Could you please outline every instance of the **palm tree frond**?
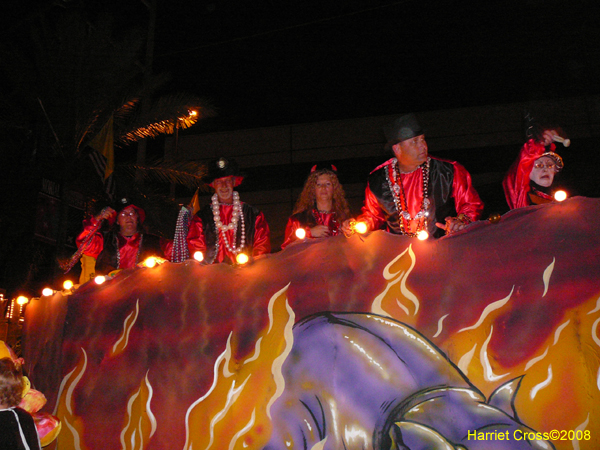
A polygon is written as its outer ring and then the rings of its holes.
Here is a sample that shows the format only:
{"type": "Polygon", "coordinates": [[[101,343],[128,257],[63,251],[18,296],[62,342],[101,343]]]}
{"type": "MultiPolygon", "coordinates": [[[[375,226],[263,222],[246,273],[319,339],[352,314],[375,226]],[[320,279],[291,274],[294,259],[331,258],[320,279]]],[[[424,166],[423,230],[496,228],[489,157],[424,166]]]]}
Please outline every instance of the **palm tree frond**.
{"type": "Polygon", "coordinates": [[[146,138],[154,138],[160,135],[175,133],[176,129],[187,129],[194,125],[198,120],[214,116],[215,112],[213,107],[206,101],[184,94],[162,96],[153,103],[147,112],[143,113],[136,98],[124,103],[118,112],[118,117],[130,122],[126,124],[121,121],[121,132],[115,133],[115,140],[121,144],[128,144],[146,138]]]}
{"type": "Polygon", "coordinates": [[[135,176],[136,172],[141,174],[144,179],[153,182],[169,184],[173,183],[185,186],[191,190],[194,190],[199,187],[204,191],[208,191],[208,186],[201,180],[207,175],[207,169],[205,165],[201,163],[193,161],[178,162],[166,161],[162,161],[153,165],[141,166],[143,165],[132,164],[121,166],[129,175],[135,176]]]}

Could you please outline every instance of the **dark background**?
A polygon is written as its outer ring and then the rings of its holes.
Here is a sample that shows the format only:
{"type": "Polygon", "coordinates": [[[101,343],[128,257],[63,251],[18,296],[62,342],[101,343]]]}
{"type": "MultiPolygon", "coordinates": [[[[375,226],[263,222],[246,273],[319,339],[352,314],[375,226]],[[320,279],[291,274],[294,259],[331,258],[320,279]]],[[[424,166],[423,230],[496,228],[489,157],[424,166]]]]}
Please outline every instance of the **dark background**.
{"type": "Polygon", "coordinates": [[[254,1],[159,2],[156,26],[155,69],[172,69],[174,86],[197,93],[211,99],[220,112],[214,128],[247,127],[306,122],[542,99],[597,93],[600,70],[600,7],[598,2],[549,0],[465,1],[297,1],[258,0],[254,1]]]}
{"type": "Polygon", "coordinates": [[[370,0],[319,1],[315,0],[147,0],[148,4],[156,1],[156,20],[152,26],[148,7],[139,0],[31,0],[6,4],[1,19],[3,41],[21,41],[39,16],[51,17],[69,8],[85,11],[91,23],[101,14],[111,15],[123,32],[133,27],[154,30],[153,72],[170,72],[171,80],[162,90],[189,92],[210,100],[220,115],[194,127],[193,132],[285,124],[544,99],[599,93],[600,65],[600,3],[592,0],[506,0],[502,1],[448,0],[370,0]]]}

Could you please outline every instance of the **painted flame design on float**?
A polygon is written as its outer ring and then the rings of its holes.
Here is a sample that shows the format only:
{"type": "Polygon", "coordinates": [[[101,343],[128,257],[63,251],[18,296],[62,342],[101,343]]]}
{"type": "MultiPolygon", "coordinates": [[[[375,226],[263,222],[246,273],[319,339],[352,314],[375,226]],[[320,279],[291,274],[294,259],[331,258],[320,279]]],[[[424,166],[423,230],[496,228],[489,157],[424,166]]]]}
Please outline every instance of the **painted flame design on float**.
{"type": "Polygon", "coordinates": [[[509,301],[514,291],[514,285],[508,295],[508,296],[503,299],[494,302],[486,306],[481,315],[479,319],[474,325],[460,329],[457,333],[459,333],[470,330],[474,330],[478,328],[483,324],[485,320],[492,312],[501,308],[509,301]]]}
{"type": "Polygon", "coordinates": [[[73,393],[79,382],[85,373],[87,366],[87,355],[84,349],[81,347],[82,356],[75,367],[62,380],[59,390],[57,403],[53,414],[60,418],[63,426],[56,440],[56,444],[57,448],[61,448],[77,450],[84,450],[87,448],[82,444],[83,426],[82,420],[73,412],[73,393]]]}
{"type": "Polygon", "coordinates": [[[459,329],[451,339],[455,341],[457,358],[457,366],[466,376],[470,371],[480,375],[483,380],[492,384],[505,377],[510,374],[497,375],[494,373],[488,352],[488,345],[491,340],[493,329],[493,323],[503,307],[508,303],[514,292],[515,287],[514,284],[511,290],[505,298],[495,301],[487,305],[481,313],[475,324],[459,329]],[[479,367],[471,367],[472,362],[474,365],[478,360],[472,361],[479,344],[481,344],[479,355],[479,367]]]}
{"type": "Polygon", "coordinates": [[[550,278],[553,272],[555,263],[555,258],[553,258],[553,260],[551,264],[546,268],[543,274],[544,290],[542,297],[545,297],[548,291],[550,278]]]}
{"type": "Polygon", "coordinates": [[[213,384],[206,393],[191,405],[186,414],[186,442],[183,450],[235,449],[260,448],[266,445],[270,437],[272,427],[270,413],[272,405],[281,395],[285,386],[283,375],[281,369],[292,348],[293,341],[292,328],[295,321],[295,314],[288,303],[286,294],[289,284],[271,297],[268,307],[269,326],[258,338],[253,355],[237,362],[234,358],[236,334],[231,333],[224,350],[215,363],[213,384]],[[259,392],[265,395],[255,395],[259,392]]]}
{"type": "MultiPolygon", "coordinates": [[[[432,338],[439,338],[448,355],[465,375],[488,395],[496,388],[499,380],[521,375],[528,371],[524,379],[522,392],[519,396],[519,410],[529,410],[529,417],[538,417],[532,423],[534,428],[545,430],[563,429],[569,415],[560,417],[540,416],[533,411],[556,402],[567,394],[576,405],[578,424],[587,415],[592,422],[600,412],[600,408],[591,404],[589,397],[581,393],[571,382],[572,378],[585,377],[584,372],[593,372],[594,382],[600,391],[600,367],[589,368],[583,361],[564,357],[577,342],[578,328],[591,330],[591,340],[600,348],[599,319],[584,320],[574,315],[566,315],[545,342],[541,344],[536,355],[516,366],[504,366],[497,362],[497,357],[489,347],[495,325],[501,326],[497,321],[502,315],[511,311],[514,306],[512,300],[518,286],[514,285],[506,297],[489,303],[483,310],[474,324],[463,327],[447,336],[443,332],[450,315],[446,314],[438,319],[437,330],[431,330],[432,338]],[[552,365],[535,365],[543,360],[552,361],[552,365]],[[579,375],[569,375],[575,371],[579,375]]],[[[419,309],[419,299],[407,286],[407,279],[416,264],[415,254],[410,247],[391,261],[384,269],[383,276],[388,283],[384,290],[372,301],[371,312],[413,324],[419,309]],[[411,303],[415,306],[411,314],[411,303]]],[[[552,276],[557,267],[555,257],[542,272],[543,289],[539,292],[542,299],[548,296],[552,276]]],[[[600,297],[594,297],[594,303],[585,317],[600,312],[600,297]]],[[[586,443],[579,442],[583,449],[586,443]]]]}
{"type": "Polygon", "coordinates": [[[410,316],[409,308],[401,300],[406,300],[412,303],[415,308],[411,316],[416,316],[419,309],[420,303],[416,295],[407,288],[406,281],[416,264],[416,257],[412,249],[412,245],[410,245],[404,251],[390,262],[384,269],[383,276],[388,283],[384,291],[375,298],[371,307],[371,312],[373,313],[398,319],[404,316],[410,316]],[[396,285],[400,282],[399,289],[396,285]]]}
{"type": "Polygon", "coordinates": [[[484,369],[484,376],[487,381],[496,382],[509,375],[509,372],[502,375],[498,375],[494,374],[488,355],[487,347],[491,339],[493,331],[493,326],[491,326],[489,334],[487,338],[483,344],[480,351],[480,360],[482,365],[484,369]]]}
{"type": "Polygon", "coordinates": [[[548,367],[548,374],[547,378],[543,381],[537,384],[532,388],[530,392],[530,396],[531,400],[533,400],[539,391],[544,388],[548,386],[551,382],[553,377],[552,371],[552,367],[551,363],[548,367]]]}
{"type": "Polygon", "coordinates": [[[111,357],[116,356],[120,354],[124,351],[128,344],[129,336],[130,332],[134,325],[138,317],[139,313],[139,299],[137,299],[135,311],[132,311],[126,318],[123,325],[123,331],[121,336],[113,346],[110,355],[111,357]]]}
{"type": "Polygon", "coordinates": [[[434,338],[438,337],[441,333],[443,330],[443,322],[445,318],[449,316],[449,314],[445,314],[445,315],[441,317],[438,321],[438,329],[436,333],[433,337],[434,338]]]}
{"type": "Polygon", "coordinates": [[[121,450],[142,450],[146,448],[157,427],[156,419],[151,409],[151,403],[153,390],[148,378],[148,372],[140,384],[139,389],[129,398],[127,406],[127,422],[120,435],[121,450]]]}

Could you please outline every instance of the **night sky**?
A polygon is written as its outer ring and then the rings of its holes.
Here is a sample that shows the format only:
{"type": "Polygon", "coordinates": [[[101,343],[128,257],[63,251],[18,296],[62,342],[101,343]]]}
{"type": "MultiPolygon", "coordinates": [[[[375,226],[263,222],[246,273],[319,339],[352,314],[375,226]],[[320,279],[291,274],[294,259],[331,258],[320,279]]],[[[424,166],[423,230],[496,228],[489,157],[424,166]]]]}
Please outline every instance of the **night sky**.
{"type": "MultiPolygon", "coordinates": [[[[211,101],[220,115],[204,124],[205,129],[226,129],[296,123],[544,99],[599,93],[600,67],[600,3],[592,0],[507,0],[503,1],[447,0],[349,0],[328,2],[320,0],[157,0],[153,72],[170,72],[171,80],[164,91],[191,93],[211,101]]],[[[148,29],[149,9],[139,0],[30,0],[7,4],[2,19],[4,40],[13,38],[28,28],[37,14],[54,14],[61,9],[85,7],[92,22],[100,13],[110,14],[124,31],[133,25],[148,29]]]]}
{"type": "Polygon", "coordinates": [[[155,69],[171,69],[174,87],[201,95],[211,100],[220,112],[216,127],[256,126],[294,123],[544,99],[599,92],[600,66],[600,9],[598,2],[549,0],[467,1],[379,1],[349,0],[336,2],[264,0],[224,1],[159,1],[156,35],[155,69]]]}

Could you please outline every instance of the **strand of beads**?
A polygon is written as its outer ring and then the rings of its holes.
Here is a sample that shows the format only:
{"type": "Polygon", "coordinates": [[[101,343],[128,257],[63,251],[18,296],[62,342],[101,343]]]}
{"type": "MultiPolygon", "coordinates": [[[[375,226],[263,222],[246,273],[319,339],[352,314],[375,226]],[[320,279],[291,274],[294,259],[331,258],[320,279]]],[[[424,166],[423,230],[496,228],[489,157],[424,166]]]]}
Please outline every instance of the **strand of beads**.
{"type": "Polygon", "coordinates": [[[186,239],[189,229],[189,225],[192,217],[191,211],[186,207],[182,207],[178,216],[174,238],[172,256],[172,262],[182,262],[190,258],[189,252],[186,239]]]}
{"type": "Polygon", "coordinates": [[[220,217],[220,206],[217,194],[214,194],[211,199],[214,222],[217,230],[217,234],[221,234],[225,246],[228,251],[233,254],[236,255],[240,253],[244,247],[245,243],[245,225],[238,191],[233,191],[233,207],[231,222],[228,224],[223,224],[220,217]],[[230,244],[226,234],[228,230],[232,230],[234,235],[234,242],[230,244]],[[238,222],[240,225],[240,245],[236,247],[236,238],[238,226],[238,222]]]}
{"type": "Polygon", "coordinates": [[[397,170],[397,159],[394,159],[392,166],[392,179],[390,179],[387,168],[385,174],[393,199],[394,203],[399,214],[399,222],[401,233],[415,238],[421,230],[426,228],[427,219],[429,214],[430,201],[428,197],[429,169],[430,158],[427,158],[426,162],[421,165],[422,172],[423,192],[423,196],[420,209],[413,218],[408,211],[408,206],[402,182],[397,170]],[[408,232],[405,230],[403,218],[409,227],[412,220],[418,220],[417,227],[414,232],[408,232]]]}

